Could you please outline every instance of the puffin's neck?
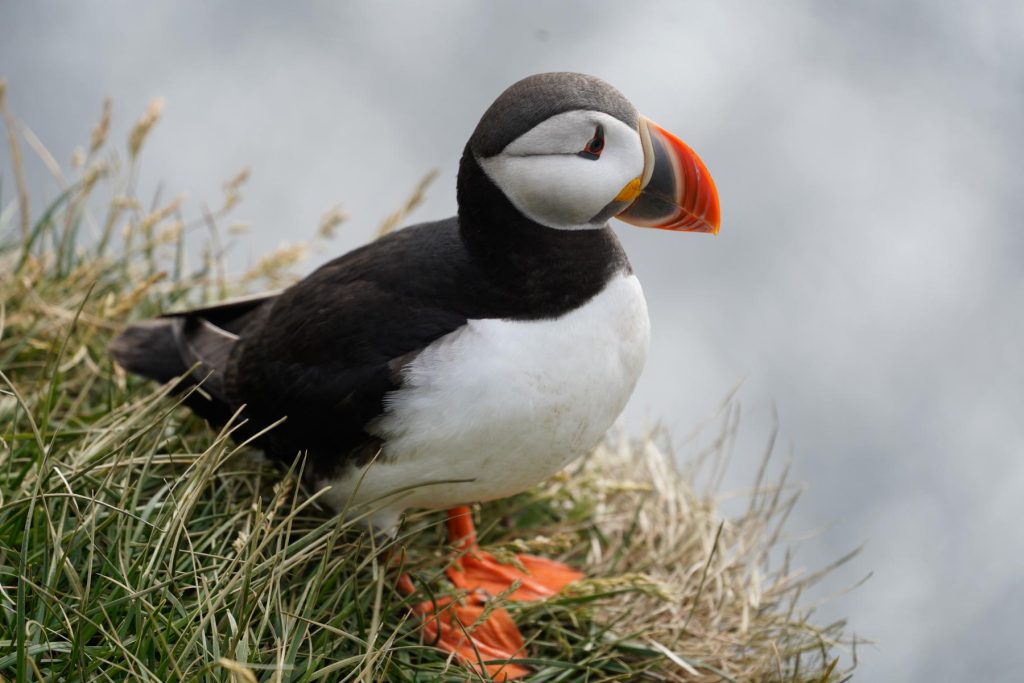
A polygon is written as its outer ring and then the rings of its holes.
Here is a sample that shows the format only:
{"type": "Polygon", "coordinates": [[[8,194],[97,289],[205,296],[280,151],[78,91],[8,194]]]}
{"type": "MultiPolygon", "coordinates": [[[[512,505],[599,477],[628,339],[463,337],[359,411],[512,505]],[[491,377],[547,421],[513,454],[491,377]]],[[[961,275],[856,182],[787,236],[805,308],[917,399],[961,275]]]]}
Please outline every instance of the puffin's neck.
{"type": "Polygon", "coordinates": [[[612,276],[621,271],[630,269],[629,263],[613,231],[607,226],[590,230],[560,230],[544,226],[526,217],[515,207],[486,174],[467,145],[460,164],[457,189],[460,233],[468,250],[483,268],[512,280],[529,280],[537,286],[571,289],[587,299],[597,293],[612,276]]]}

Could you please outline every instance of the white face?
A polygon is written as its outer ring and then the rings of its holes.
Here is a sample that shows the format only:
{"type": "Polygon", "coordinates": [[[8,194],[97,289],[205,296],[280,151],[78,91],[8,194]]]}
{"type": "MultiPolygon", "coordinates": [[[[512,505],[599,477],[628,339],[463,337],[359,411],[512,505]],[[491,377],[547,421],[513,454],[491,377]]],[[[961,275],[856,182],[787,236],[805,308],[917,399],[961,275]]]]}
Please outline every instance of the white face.
{"type": "Polygon", "coordinates": [[[602,227],[604,222],[591,223],[619,194],[624,187],[644,173],[644,151],[639,133],[621,121],[603,112],[576,110],[556,115],[539,124],[510,143],[498,155],[478,160],[484,171],[520,212],[537,223],[557,229],[592,229],[602,227]],[[603,146],[598,154],[587,153],[586,149],[598,149],[597,140],[603,136],[603,146]]]}

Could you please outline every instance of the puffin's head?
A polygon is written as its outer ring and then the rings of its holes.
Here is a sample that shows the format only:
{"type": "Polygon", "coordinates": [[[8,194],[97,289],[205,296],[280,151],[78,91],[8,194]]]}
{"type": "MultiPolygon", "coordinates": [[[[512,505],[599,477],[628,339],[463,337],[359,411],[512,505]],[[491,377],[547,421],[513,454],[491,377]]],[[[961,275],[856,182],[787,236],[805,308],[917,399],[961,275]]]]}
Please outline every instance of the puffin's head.
{"type": "Polygon", "coordinates": [[[483,115],[465,150],[518,211],[536,223],[552,228],[574,230],[602,227],[611,216],[635,225],[685,231],[718,233],[720,216],[717,190],[704,164],[687,145],[640,114],[615,88],[595,77],[574,73],[545,73],[525,78],[505,90],[483,115]]]}

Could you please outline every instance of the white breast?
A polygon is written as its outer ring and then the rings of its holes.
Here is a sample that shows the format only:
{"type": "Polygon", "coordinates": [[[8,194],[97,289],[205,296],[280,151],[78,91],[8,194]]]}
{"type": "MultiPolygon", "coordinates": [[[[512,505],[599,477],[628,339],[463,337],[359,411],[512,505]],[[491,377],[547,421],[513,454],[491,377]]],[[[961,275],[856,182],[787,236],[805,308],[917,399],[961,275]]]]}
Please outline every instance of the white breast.
{"type": "Polygon", "coordinates": [[[377,528],[392,526],[405,506],[438,508],[513,495],[544,479],[595,446],[624,407],[642,370],[649,344],[649,319],[640,284],[634,275],[615,276],[600,293],[584,305],[554,320],[518,321],[495,319],[470,320],[467,325],[429,345],[403,372],[403,388],[387,396],[385,413],[371,428],[385,443],[380,457],[365,469],[349,470],[333,482],[327,499],[339,508],[350,502],[384,501],[385,505],[374,517],[377,528]]]}

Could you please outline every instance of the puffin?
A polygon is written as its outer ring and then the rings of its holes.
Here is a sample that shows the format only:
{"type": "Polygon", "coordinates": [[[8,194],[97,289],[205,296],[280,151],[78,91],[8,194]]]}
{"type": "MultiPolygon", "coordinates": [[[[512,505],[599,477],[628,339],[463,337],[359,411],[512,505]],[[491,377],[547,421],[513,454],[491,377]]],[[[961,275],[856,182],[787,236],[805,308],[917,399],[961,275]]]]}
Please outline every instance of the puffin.
{"type": "MultiPolygon", "coordinates": [[[[290,464],[301,456],[303,479],[331,508],[358,516],[375,533],[394,534],[407,508],[448,509],[448,542],[460,551],[447,573],[464,597],[416,606],[428,638],[474,670],[505,680],[527,676],[528,668],[505,660],[523,656],[522,638],[505,610],[483,608],[487,597],[503,593],[511,599],[535,599],[553,594],[583,574],[551,559],[521,555],[517,566],[500,563],[477,547],[469,504],[517,495],[595,448],[624,407],[640,377],[649,347],[650,325],[642,287],[608,221],[681,232],[718,233],[720,222],[718,192],[706,166],[690,147],[643,115],[613,86],[590,75],[561,72],[532,75],[509,86],[485,111],[463,150],[457,176],[457,216],[402,228],[332,260],[288,288],[131,324],[109,344],[113,358],[124,370],[162,383],[173,382],[189,407],[216,428],[231,423],[235,440],[249,440],[269,457],[290,464]]],[[[411,578],[402,574],[397,587],[411,594],[411,578]]]]}

